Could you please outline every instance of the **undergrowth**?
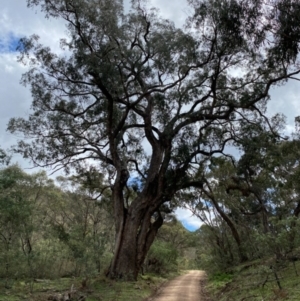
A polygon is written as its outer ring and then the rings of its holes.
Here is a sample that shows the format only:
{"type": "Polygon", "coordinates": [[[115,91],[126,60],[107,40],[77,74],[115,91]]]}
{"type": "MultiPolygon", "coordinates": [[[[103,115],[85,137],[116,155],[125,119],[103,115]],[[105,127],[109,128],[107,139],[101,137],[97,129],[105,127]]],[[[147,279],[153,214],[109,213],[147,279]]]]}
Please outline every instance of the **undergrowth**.
{"type": "Polygon", "coordinates": [[[207,288],[212,300],[225,301],[263,301],[296,300],[300,300],[300,262],[287,262],[279,264],[275,264],[271,262],[266,262],[262,264],[254,263],[253,265],[249,264],[239,266],[229,273],[222,273],[211,275],[209,276],[207,288]]]}
{"type": "Polygon", "coordinates": [[[11,281],[9,287],[6,280],[0,280],[0,301],[37,301],[50,300],[53,296],[62,295],[72,290],[73,291],[85,297],[85,301],[129,301],[140,301],[144,300],[151,295],[155,293],[162,284],[169,279],[155,275],[143,275],[145,276],[140,276],[136,282],[130,282],[114,281],[101,276],[90,279],[74,278],[64,278],[53,280],[42,279],[33,281],[19,280],[11,281]]]}

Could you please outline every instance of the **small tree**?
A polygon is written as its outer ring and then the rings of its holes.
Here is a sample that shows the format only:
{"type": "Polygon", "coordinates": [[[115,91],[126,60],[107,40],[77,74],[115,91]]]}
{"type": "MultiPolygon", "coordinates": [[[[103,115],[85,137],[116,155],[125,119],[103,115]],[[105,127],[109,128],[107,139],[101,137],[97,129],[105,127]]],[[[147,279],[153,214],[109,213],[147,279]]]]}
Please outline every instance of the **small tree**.
{"type": "Polygon", "coordinates": [[[194,14],[188,18],[185,30],[176,28],[172,22],[160,18],[156,10],[144,8],[140,1],[132,1],[131,11],[125,15],[121,0],[27,0],[29,6],[40,5],[47,17],[61,18],[66,21],[69,38],[60,41],[62,48],[66,50],[66,55],[61,57],[39,43],[37,35],[22,39],[20,47],[20,61],[31,63],[31,69],[23,77],[23,84],[30,84],[33,98],[32,108],[33,112],[27,120],[20,118],[11,120],[8,127],[11,132],[22,132],[31,142],[21,141],[15,149],[39,166],[52,166],[69,170],[74,167],[80,173],[84,168],[84,162],[88,162],[103,170],[110,181],[115,219],[116,239],[114,255],[108,275],[113,278],[135,279],[158,230],[163,222],[161,211],[162,204],[171,204],[174,194],[180,190],[202,185],[196,173],[206,160],[215,154],[222,154],[225,146],[238,134],[241,123],[256,122],[257,117],[263,115],[271,86],[282,83],[300,73],[297,58],[300,33],[299,6],[295,1],[281,0],[274,1],[268,7],[263,0],[218,0],[188,1],[194,14]],[[127,185],[129,177],[137,177],[142,184],[135,198],[129,203],[126,198],[127,185]]]}

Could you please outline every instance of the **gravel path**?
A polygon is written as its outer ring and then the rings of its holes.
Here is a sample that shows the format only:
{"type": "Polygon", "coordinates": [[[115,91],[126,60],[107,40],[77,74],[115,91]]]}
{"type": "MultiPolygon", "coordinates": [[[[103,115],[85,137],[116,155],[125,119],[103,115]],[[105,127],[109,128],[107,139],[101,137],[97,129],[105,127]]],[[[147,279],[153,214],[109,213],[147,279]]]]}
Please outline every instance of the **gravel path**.
{"type": "Polygon", "coordinates": [[[188,271],[188,273],[184,275],[178,277],[171,281],[166,284],[152,300],[153,301],[205,301],[205,297],[201,298],[202,293],[201,290],[202,285],[205,278],[205,271],[192,270],[194,271],[188,271]]]}

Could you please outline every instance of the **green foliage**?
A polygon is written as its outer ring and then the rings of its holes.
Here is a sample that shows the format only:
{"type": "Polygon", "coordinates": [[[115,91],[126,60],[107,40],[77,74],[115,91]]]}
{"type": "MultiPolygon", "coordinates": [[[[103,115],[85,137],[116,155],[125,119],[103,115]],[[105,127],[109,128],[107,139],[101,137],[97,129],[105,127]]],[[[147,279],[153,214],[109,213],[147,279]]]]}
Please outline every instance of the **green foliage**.
{"type": "Polygon", "coordinates": [[[6,278],[9,284],[10,279],[28,278],[32,280],[36,278],[54,278],[66,275],[95,275],[104,270],[110,262],[113,239],[113,229],[111,225],[111,217],[104,204],[91,198],[91,186],[87,187],[85,183],[81,186],[74,180],[72,187],[70,179],[64,190],[54,185],[53,181],[49,180],[43,172],[30,175],[25,173],[17,166],[9,166],[0,171],[0,264],[4,267],[0,272],[0,277],[6,278]],[[73,191],[67,190],[73,188],[77,188],[73,191]]]}
{"type": "Polygon", "coordinates": [[[152,271],[158,274],[166,274],[172,271],[177,271],[178,267],[177,264],[178,252],[174,246],[170,243],[161,241],[158,241],[154,242],[149,251],[147,265],[148,265],[147,270],[151,272],[152,271]]]}
{"type": "Polygon", "coordinates": [[[300,267],[299,262],[294,263],[290,262],[286,262],[285,266],[278,271],[278,276],[281,286],[281,290],[278,286],[276,278],[274,274],[274,270],[270,268],[271,264],[271,261],[263,262],[258,261],[254,262],[249,262],[236,268],[231,274],[218,275],[209,277],[207,288],[212,299],[216,299],[221,301],[230,300],[239,300],[248,299],[253,301],[270,300],[298,300],[299,282],[299,276],[298,271],[300,267]]]}
{"type": "MultiPolygon", "coordinates": [[[[205,224],[196,232],[202,243],[198,250],[200,254],[200,266],[206,269],[210,275],[211,290],[216,298],[223,300],[243,300],[248,294],[249,300],[276,300],[293,298],[292,285],[292,273],[294,277],[298,276],[298,267],[300,243],[300,236],[297,230],[299,226],[299,187],[298,183],[299,163],[299,140],[290,140],[280,141],[278,136],[267,131],[263,127],[249,126],[247,129],[249,137],[244,136],[241,150],[243,151],[239,160],[219,158],[212,158],[205,175],[206,179],[201,190],[199,203],[189,200],[189,204],[194,207],[194,211],[205,224]],[[239,240],[235,239],[231,224],[238,233],[239,240]],[[241,260],[240,253],[246,256],[246,260],[241,260]]],[[[280,128],[280,121],[276,120],[273,130],[280,128]]]]}
{"type": "Polygon", "coordinates": [[[214,288],[218,288],[223,287],[231,282],[233,278],[233,276],[232,274],[224,273],[216,273],[211,275],[210,274],[209,281],[210,285],[214,287],[214,288]]]}
{"type": "Polygon", "coordinates": [[[169,215],[166,219],[167,220],[160,229],[154,242],[150,249],[144,264],[144,271],[157,273],[158,274],[166,274],[186,269],[198,269],[197,256],[197,238],[195,234],[186,230],[180,222],[173,216],[169,215]]]}
{"type": "Polygon", "coordinates": [[[6,152],[2,149],[0,147],[0,165],[8,165],[10,161],[10,156],[8,156],[6,152]]]}

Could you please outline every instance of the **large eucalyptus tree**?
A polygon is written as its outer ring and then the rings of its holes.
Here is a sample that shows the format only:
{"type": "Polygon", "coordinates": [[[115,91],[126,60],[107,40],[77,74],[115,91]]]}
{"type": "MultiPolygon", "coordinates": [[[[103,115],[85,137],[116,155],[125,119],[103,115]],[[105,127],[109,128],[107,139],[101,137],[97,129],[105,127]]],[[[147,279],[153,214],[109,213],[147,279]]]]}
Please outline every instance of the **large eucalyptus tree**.
{"type": "Polygon", "coordinates": [[[240,123],[255,122],[257,117],[263,115],[271,86],[282,83],[300,73],[300,67],[297,58],[300,33],[299,8],[297,1],[279,0],[270,1],[262,0],[189,0],[191,15],[187,20],[185,29],[176,28],[173,23],[160,17],[155,9],[148,9],[139,1],[132,1],[131,12],[125,13],[122,0],[27,0],[29,6],[40,5],[47,17],[61,18],[66,21],[69,37],[60,43],[66,55],[55,54],[49,48],[39,44],[37,35],[22,39],[20,46],[20,61],[30,62],[32,68],[23,76],[23,83],[31,86],[33,100],[31,114],[28,119],[19,118],[10,120],[8,129],[14,133],[23,133],[28,140],[21,140],[15,149],[39,166],[81,170],[86,164],[93,165],[106,174],[111,184],[112,195],[111,200],[115,216],[116,239],[114,256],[108,273],[111,278],[135,279],[158,230],[163,222],[162,207],[171,206],[174,194],[180,190],[203,185],[195,176],[205,160],[216,154],[222,154],[226,145],[239,133],[240,123]],[[133,177],[138,178],[137,193],[134,198],[128,199],[128,183],[133,177]]]}

